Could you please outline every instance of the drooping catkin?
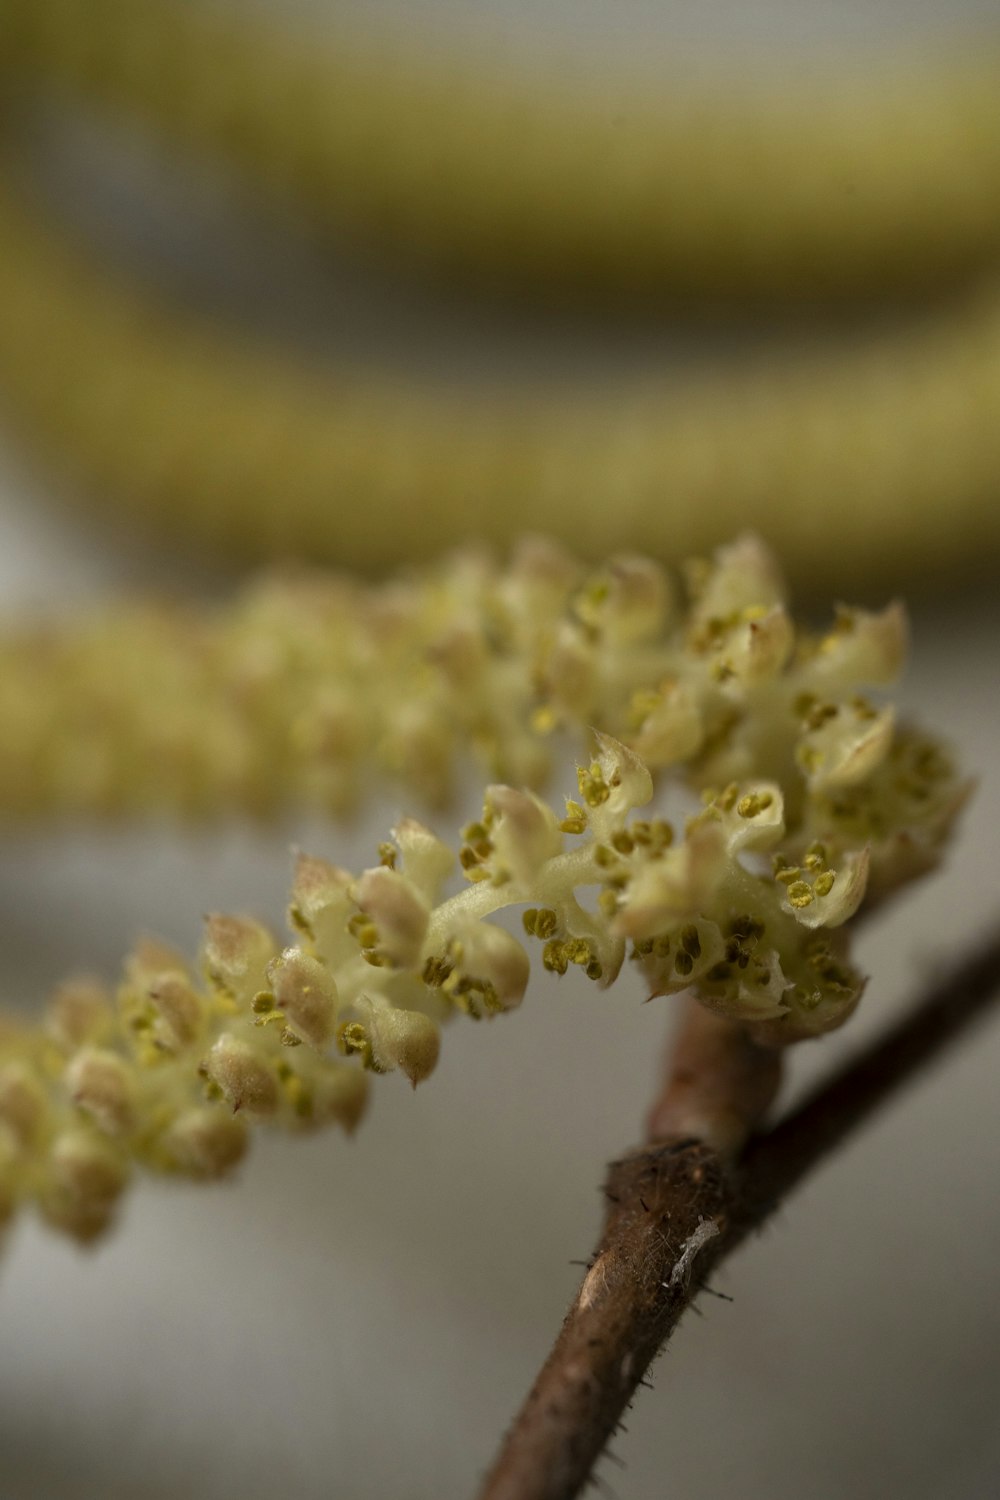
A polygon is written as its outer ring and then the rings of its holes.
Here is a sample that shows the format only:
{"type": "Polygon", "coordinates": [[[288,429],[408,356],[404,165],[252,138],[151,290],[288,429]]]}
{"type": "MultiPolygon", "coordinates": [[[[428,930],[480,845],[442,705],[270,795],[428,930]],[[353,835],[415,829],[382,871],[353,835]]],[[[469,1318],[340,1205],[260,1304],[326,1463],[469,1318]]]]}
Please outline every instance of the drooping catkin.
{"type": "Polygon", "coordinates": [[[238,12],[154,0],[4,0],[0,37],[11,72],[22,84],[36,73],[56,87],[84,93],[181,144],[234,162],[252,182],[294,198],[324,229],[407,259],[506,283],[540,284],[561,296],[604,290],[648,300],[651,294],[822,296],[919,288],[984,265],[1000,251],[1000,46],[995,35],[924,58],[880,58],[824,79],[785,76],[753,89],[725,74],[698,93],[675,73],[613,94],[555,77],[532,81],[463,56],[420,55],[364,33],[342,13],[318,37],[238,12]]]}
{"type": "Polygon", "coordinates": [[[798,584],[813,591],[899,587],[994,566],[1000,536],[1000,295],[988,288],[957,310],[841,353],[792,358],[783,365],[669,386],[646,380],[600,392],[490,395],[406,385],[346,366],[332,373],[311,369],[127,287],[65,243],[6,186],[0,194],[0,390],[6,410],[69,480],[131,525],[148,524],[188,546],[212,547],[230,560],[295,557],[378,573],[401,561],[424,561],[469,536],[505,546],[526,530],[546,530],[598,559],[623,544],[657,556],[709,549],[751,522],[775,546],[798,584]]]}
{"type": "Polygon", "coordinates": [[[750,538],[687,571],[687,608],[661,568],[632,557],[587,576],[553,547],[533,543],[503,572],[469,557],[369,595],[359,584],[288,583],[214,619],[122,611],[95,629],[6,644],[2,661],[5,795],[38,755],[47,757],[34,808],[144,808],[155,795],[172,807],[230,810],[272,779],[275,799],[324,800],[345,744],[362,767],[414,708],[411,682],[430,692],[440,741],[412,739],[399,766],[416,781],[449,750],[493,733],[479,716],[491,705],[508,729],[510,762],[535,765],[536,736],[558,725],[611,724],[633,744],[595,729],[562,815],[531,790],[495,783],[455,849],[418,821],[403,819],[360,875],[314,856],[299,855],[288,914],[294,938],[287,946],[246,916],[210,915],[195,965],[151,939],[138,945],[113,996],[92,980],[65,984],[39,1027],[0,1021],[0,1218],[33,1203],[53,1225],[87,1241],[107,1227],[133,1167],[213,1178],[236,1166],[253,1121],[303,1130],[334,1122],[352,1130],[365,1106],[367,1072],[402,1071],[415,1086],[435,1068],[441,1022],[458,1013],[480,1020],[520,1006],[535,956],[545,970],[610,986],[628,957],[653,997],[686,992],[776,1048],[839,1026],[857,1005],[864,981],[851,961],[846,924],[859,909],[933,866],[967,792],[939,743],[907,727],[861,690],[888,684],[901,666],[905,627],[901,611],[841,611],[825,636],[793,627],[772,558],[750,538]],[[652,767],[688,793],[684,821],[656,814],[652,767]],[[339,701],[339,734],[314,734],[329,692],[339,701]],[[525,941],[489,919],[519,907],[525,941]],[[94,766],[117,766],[120,777],[94,781],[94,766]],[[66,720],[45,720],[52,693],[66,720]],[[257,770],[244,786],[232,767],[257,770]],[[446,892],[456,866],[465,885],[446,892]]]}

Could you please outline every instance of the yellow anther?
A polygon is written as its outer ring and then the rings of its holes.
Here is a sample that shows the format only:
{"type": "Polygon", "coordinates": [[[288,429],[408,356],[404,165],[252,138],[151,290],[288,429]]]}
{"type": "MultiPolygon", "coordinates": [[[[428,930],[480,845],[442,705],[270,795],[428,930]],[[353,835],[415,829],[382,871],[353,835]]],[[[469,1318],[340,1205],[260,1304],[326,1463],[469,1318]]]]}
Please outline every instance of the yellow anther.
{"type": "Polygon", "coordinates": [[[807,849],[804,860],[805,868],[811,871],[816,871],[825,869],[827,862],[827,851],[825,845],[819,842],[815,842],[807,849]]]}
{"type": "Polygon", "coordinates": [[[577,777],[580,794],[587,806],[595,808],[607,801],[611,793],[611,789],[605,781],[602,769],[598,762],[592,762],[589,768],[577,767],[577,777]]]}
{"type": "Polygon", "coordinates": [[[587,815],[583,807],[571,799],[566,799],[566,817],[559,825],[562,832],[569,834],[582,834],[587,828],[587,815]]]}
{"type": "Polygon", "coordinates": [[[568,959],[565,952],[565,945],[557,940],[552,940],[546,943],[542,956],[543,965],[547,970],[563,975],[567,972],[568,964],[568,959]]]}
{"type": "Polygon", "coordinates": [[[773,805],[773,796],[769,792],[745,794],[736,804],[736,810],[739,816],[748,819],[758,816],[773,805]]]}

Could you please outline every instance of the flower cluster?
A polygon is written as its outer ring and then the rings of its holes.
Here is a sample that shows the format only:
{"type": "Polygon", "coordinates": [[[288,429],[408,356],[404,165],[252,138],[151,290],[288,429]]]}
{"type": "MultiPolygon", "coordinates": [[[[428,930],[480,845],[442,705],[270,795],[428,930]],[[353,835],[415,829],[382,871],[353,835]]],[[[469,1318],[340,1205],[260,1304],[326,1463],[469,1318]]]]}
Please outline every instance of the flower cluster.
{"type": "Polygon", "coordinates": [[[118,698],[136,726],[192,748],[198,707],[206,709],[208,739],[237,702],[256,708],[236,737],[261,767],[282,764],[275,745],[311,744],[287,785],[328,772],[312,730],[328,708],[318,654],[352,730],[327,741],[335,776],[344,775],[343,746],[381,745],[430,702],[407,758],[418,772],[445,763],[460,736],[488,741],[490,752],[537,771],[542,738],[561,725],[607,722],[631,741],[596,730],[561,813],[531,790],[491,784],[456,853],[423,824],[406,818],[360,876],[309,855],[298,857],[289,910],[291,945],[244,917],[210,916],[197,965],[150,941],[132,953],[114,997],[90,982],[63,986],[41,1027],[0,1032],[0,1215],[33,1200],[51,1222],[86,1240],[105,1227],[132,1164],[212,1178],[238,1162],[253,1120],[301,1131],[334,1121],[351,1130],[364,1109],[368,1073],[399,1069],[416,1085],[436,1066],[440,1023],[457,1012],[480,1019],[516,1008],[527,990],[532,954],[558,975],[576,968],[603,989],[631,962],[653,996],[690,991],[773,1047],[831,1030],[852,1011],[863,985],[847,951],[844,925],[869,895],[881,896],[932,863],[964,794],[943,751],[858,692],[895,674],[904,648],[902,613],[842,612],[826,636],[797,635],[785,611],[772,561],[757,542],[743,541],[689,572],[685,613],[660,568],[630,557],[582,580],[558,552],[535,546],[495,580],[468,558],[426,581],[367,596],[348,584],[255,597],[239,619],[207,628],[188,665],[172,636],[153,671],[163,685],[174,671],[173,693],[150,709],[132,681],[118,698]],[[678,766],[683,810],[657,809],[654,770],[678,766]],[[345,615],[352,602],[365,622],[324,642],[331,607],[345,615]],[[509,907],[521,910],[521,937],[490,919],[509,907]],[[221,677],[229,684],[213,725],[208,687],[221,677]],[[203,694],[185,711],[180,695],[197,673],[203,694]],[[366,669],[368,687],[347,705],[347,683],[366,669]]]}
{"type": "Polygon", "coordinates": [[[696,790],[757,776],[780,783],[794,824],[811,819],[811,837],[823,841],[842,824],[855,845],[912,827],[920,851],[946,821],[954,787],[936,749],[909,738],[904,749],[887,710],[876,710],[859,692],[892,681],[905,653],[905,620],[899,605],[878,614],[842,611],[828,635],[814,636],[792,627],[775,564],[761,544],[747,537],[681,577],[649,559],[628,555],[592,571],[549,542],[527,541],[503,570],[478,551],[456,555],[436,568],[376,586],[320,574],[259,582],[227,609],[127,604],[66,628],[53,624],[0,639],[0,817],[10,819],[58,813],[171,812],[201,818],[239,809],[261,816],[303,803],[336,813],[355,806],[376,778],[390,778],[431,807],[449,799],[458,763],[471,753],[488,779],[540,788],[548,778],[562,729],[582,740],[595,725],[636,749],[654,772],[676,768],[696,790]],[[869,798],[856,792],[874,770],[879,780],[869,798]]]}

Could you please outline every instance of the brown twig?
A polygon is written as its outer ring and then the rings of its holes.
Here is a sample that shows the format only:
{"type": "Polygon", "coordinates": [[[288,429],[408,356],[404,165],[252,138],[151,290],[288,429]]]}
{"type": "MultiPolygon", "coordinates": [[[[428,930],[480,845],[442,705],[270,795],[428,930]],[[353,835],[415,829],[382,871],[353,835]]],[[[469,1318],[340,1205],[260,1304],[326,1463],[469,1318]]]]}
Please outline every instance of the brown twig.
{"type": "Polygon", "coordinates": [[[481,1500],[570,1500],[581,1491],[648,1368],[714,1265],[758,1228],[814,1166],[958,1036],[1000,990],[1000,928],[973,955],[938,980],[921,1003],[876,1044],[847,1065],[774,1129],[752,1141],[734,1166],[740,1130],[716,1130],[735,1098],[746,1119],[765,1106],[769,1084],[760,1054],[747,1053],[746,1038],[687,1019],[664,1088],[650,1116],[651,1141],[610,1165],[605,1190],[609,1206],[602,1237],[553,1349],[506,1438],[481,1492],[481,1500]],[[706,1141],[675,1131],[707,1104],[706,1141]],[[705,1089],[698,1090],[695,1062],[699,1054],[715,1068],[705,1089]],[[728,1068],[733,1094],[718,1085],[728,1068]]]}

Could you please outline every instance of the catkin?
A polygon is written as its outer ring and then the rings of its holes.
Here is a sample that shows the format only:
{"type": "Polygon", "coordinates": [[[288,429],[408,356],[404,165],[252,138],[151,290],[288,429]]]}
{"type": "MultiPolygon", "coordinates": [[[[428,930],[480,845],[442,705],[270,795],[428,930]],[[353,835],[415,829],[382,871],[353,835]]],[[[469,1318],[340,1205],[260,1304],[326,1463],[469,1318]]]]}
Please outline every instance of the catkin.
{"type": "Polygon", "coordinates": [[[840,353],[808,356],[678,386],[647,379],[604,391],[482,394],[400,383],[371,371],[314,369],[131,288],[57,235],[7,184],[0,184],[0,386],[6,410],[45,455],[108,510],[233,560],[294,557],[377,573],[403,560],[423,561],[470,537],[504,545],[526,530],[547,531],[596,559],[627,543],[656,557],[707,549],[750,523],[775,545],[800,589],[855,594],[995,567],[1000,528],[1000,297],[990,286],[950,311],[840,353]]]}
{"type": "Polygon", "coordinates": [[[497,282],[540,285],[564,297],[583,289],[648,300],[650,293],[808,297],[919,289],[986,263],[1000,251],[1000,50],[995,36],[938,57],[873,61],[850,76],[749,89],[721,77],[714,92],[696,96],[676,79],[613,98],[555,78],[536,85],[463,59],[415,58],[335,21],[319,41],[251,18],[163,0],[5,0],[0,19],[0,44],[14,74],[82,92],[185,146],[219,155],[297,202],[323,229],[392,255],[497,282]]]}
{"type": "Polygon", "coordinates": [[[480,815],[462,828],[458,850],[409,817],[378,848],[378,863],[357,874],[309,854],[296,859],[287,944],[247,917],[209,915],[196,963],[149,939],[136,946],[114,995],[92,980],[64,984],[39,1025],[0,1022],[0,1223],[32,1204],[56,1227],[86,1242],[106,1229],[133,1167],[213,1178],[237,1165],[252,1122],[299,1130],[357,1123],[366,1101],[366,1072],[400,1071],[416,1086],[438,1062],[440,1023],[459,1013],[480,1021],[521,1005],[535,960],[558,976],[575,969],[604,990],[630,961],[652,998],[691,992],[713,1012],[746,1026],[754,1040],[777,1049],[836,1028],[853,1012],[865,984],[850,955],[848,924],[859,909],[934,867],[967,792],[943,747],[858,691],[888,685],[901,667],[906,623],[898,605],[877,614],[842,609],[824,637],[796,627],[785,609],[775,562],[751,537],[687,568],[687,601],[664,570],[642,558],[621,558],[584,578],[561,553],[535,542],[504,570],[467,557],[367,596],[356,582],[266,589],[212,618],[124,610],[91,625],[7,643],[0,658],[1,789],[15,811],[68,810],[146,810],[150,796],[172,811],[230,812],[270,778],[275,801],[319,802],[354,760],[384,770],[384,742],[400,732],[405,780],[440,771],[440,749],[489,737],[491,711],[506,728],[508,755],[556,723],[622,723],[633,745],[595,729],[563,814],[528,789],[487,785],[480,815]],[[670,821],[653,807],[655,768],[671,777],[683,820],[670,821]],[[434,711],[422,738],[412,732],[422,690],[434,711]],[[506,908],[521,910],[521,936],[490,919],[506,908]]]}

